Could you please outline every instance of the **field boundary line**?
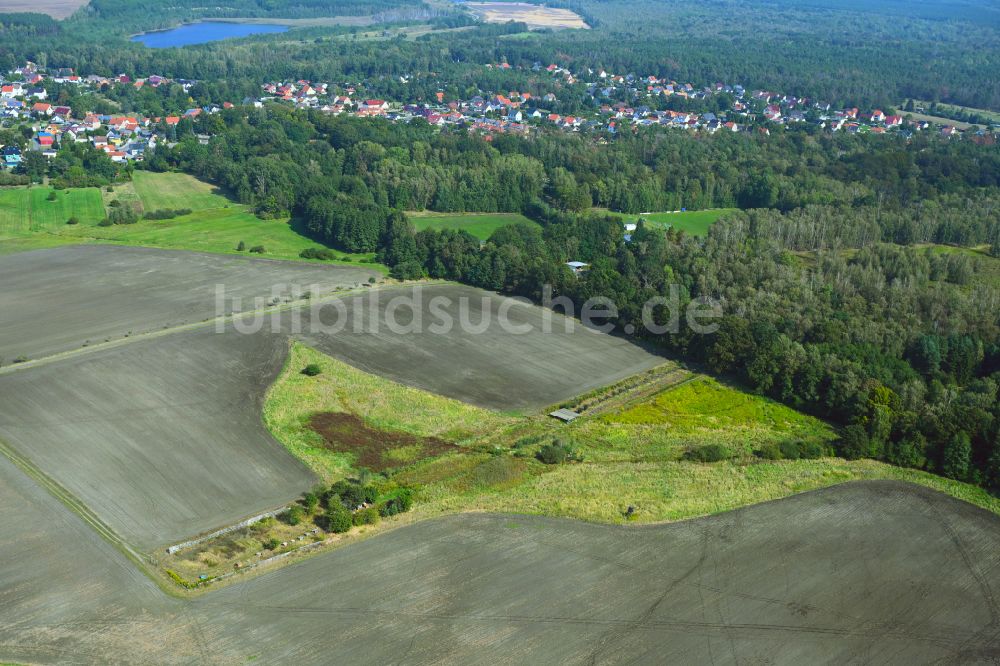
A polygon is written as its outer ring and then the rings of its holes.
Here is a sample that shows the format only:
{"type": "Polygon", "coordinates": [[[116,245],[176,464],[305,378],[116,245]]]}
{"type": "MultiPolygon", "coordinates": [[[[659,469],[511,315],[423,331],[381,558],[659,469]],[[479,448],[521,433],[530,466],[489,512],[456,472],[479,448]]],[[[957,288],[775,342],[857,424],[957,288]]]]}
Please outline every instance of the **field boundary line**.
{"type": "MultiPolygon", "coordinates": [[[[131,335],[113,340],[64,351],[35,359],[0,367],[0,376],[50,364],[56,362],[122,346],[135,342],[163,337],[178,333],[221,324],[228,324],[244,318],[271,315],[282,312],[306,308],[315,303],[326,303],[333,302],[351,294],[363,293],[406,286],[406,283],[396,283],[331,292],[321,297],[300,300],[259,309],[239,312],[153,331],[131,335]]],[[[431,281],[423,284],[446,284],[446,281],[431,281]]]]}
{"type": "Polygon", "coordinates": [[[155,574],[141,554],[98,517],[87,505],[70,491],[44,472],[28,458],[0,438],[0,453],[5,457],[39,486],[81,519],[103,539],[114,547],[165,593],[174,597],[182,598],[178,591],[169,586],[165,580],[155,574]]]}

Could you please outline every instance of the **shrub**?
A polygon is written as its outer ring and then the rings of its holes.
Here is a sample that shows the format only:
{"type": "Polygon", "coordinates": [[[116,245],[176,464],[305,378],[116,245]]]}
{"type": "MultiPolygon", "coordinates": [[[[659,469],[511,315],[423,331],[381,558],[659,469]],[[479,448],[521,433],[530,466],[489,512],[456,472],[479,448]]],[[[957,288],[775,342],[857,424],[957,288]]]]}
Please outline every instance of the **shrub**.
{"type": "Polygon", "coordinates": [[[155,220],[161,220],[172,219],[179,216],[188,215],[192,213],[192,209],[161,209],[145,213],[143,217],[146,219],[155,220]]]}
{"type": "Polygon", "coordinates": [[[305,375],[310,377],[314,377],[322,373],[322,369],[319,365],[315,363],[311,363],[306,366],[301,372],[305,375]]]}
{"type": "Polygon", "coordinates": [[[77,217],[73,216],[68,219],[66,223],[68,225],[75,225],[79,224],[79,221],[77,217]]]}
{"type": "Polygon", "coordinates": [[[368,282],[370,284],[374,284],[376,283],[376,279],[373,275],[373,277],[369,277],[368,282]]]}
{"type": "Polygon", "coordinates": [[[117,199],[116,199],[109,202],[108,206],[112,208],[116,208],[121,206],[121,201],[117,199]]]}
{"type": "Polygon", "coordinates": [[[857,424],[848,426],[842,431],[838,444],[839,453],[844,457],[848,459],[857,459],[868,455],[870,448],[870,444],[868,436],[863,427],[857,424]]]}
{"type": "Polygon", "coordinates": [[[108,185],[106,188],[106,192],[111,193],[115,192],[114,191],[114,187],[112,185],[108,185]]]}
{"type": "Polygon", "coordinates": [[[544,464],[561,464],[568,461],[580,460],[579,456],[575,456],[572,447],[559,440],[553,442],[542,447],[536,454],[536,458],[544,464]]]}
{"type": "Polygon", "coordinates": [[[246,250],[246,246],[245,242],[241,240],[238,244],[236,250],[240,252],[242,252],[246,250]]]}
{"type": "Polygon", "coordinates": [[[263,245],[257,245],[250,248],[249,251],[250,253],[263,254],[267,251],[263,245]]]}
{"type": "Polygon", "coordinates": [[[364,504],[373,504],[377,499],[377,492],[374,487],[363,484],[360,480],[352,479],[338,481],[331,486],[329,492],[329,497],[336,497],[344,507],[351,510],[364,504]]]}
{"type": "Polygon", "coordinates": [[[801,443],[796,441],[788,440],[779,443],[779,449],[783,458],[791,460],[798,460],[801,456],[801,443]]]}
{"type": "Polygon", "coordinates": [[[757,450],[755,451],[755,455],[766,460],[780,460],[782,456],[781,450],[777,444],[773,442],[770,442],[763,445],[757,450]]]}
{"type": "Polygon", "coordinates": [[[815,459],[823,457],[826,453],[824,446],[818,442],[812,441],[807,442],[802,442],[800,448],[800,456],[804,459],[815,459]]]}
{"type": "Polygon", "coordinates": [[[353,521],[354,525],[374,525],[378,523],[380,518],[378,510],[374,507],[367,507],[356,512],[353,516],[353,521]]]}
{"type": "Polygon", "coordinates": [[[683,457],[688,460],[706,463],[716,462],[727,459],[730,455],[727,448],[719,444],[710,444],[703,446],[689,449],[683,457]]]}
{"type": "Polygon", "coordinates": [[[344,507],[339,501],[331,501],[329,506],[324,516],[325,529],[334,533],[341,533],[346,532],[352,528],[353,521],[351,512],[344,507]]]}
{"type": "Polygon", "coordinates": [[[319,504],[319,496],[313,492],[307,492],[303,494],[301,502],[303,506],[308,513],[313,513],[319,504]]]}
{"type": "Polygon", "coordinates": [[[301,523],[305,516],[304,508],[298,505],[292,505],[285,514],[284,517],[285,522],[290,525],[295,526],[301,523]]]}
{"type": "Polygon", "coordinates": [[[98,223],[98,226],[103,227],[109,227],[113,225],[113,222],[107,217],[103,219],[98,223]]]}
{"type": "Polygon", "coordinates": [[[389,499],[379,506],[378,511],[382,517],[387,517],[408,511],[412,506],[412,491],[408,489],[402,489],[393,497],[389,499]]]}
{"type": "Polygon", "coordinates": [[[263,547],[268,550],[274,550],[280,546],[280,542],[276,537],[272,537],[263,542],[263,547]]]}
{"type": "Polygon", "coordinates": [[[323,248],[306,248],[300,252],[299,257],[306,259],[331,260],[336,260],[336,255],[331,250],[323,248]]]}
{"type": "Polygon", "coordinates": [[[422,265],[419,261],[413,260],[408,260],[394,266],[391,270],[391,277],[401,280],[410,280],[422,278],[424,275],[424,270],[422,265]]]}
{"type": "Polygon", "coordinates": [[[48,194],[47,199],[49,201],[55,201],[59,198],[58,197],[55,191],[52,191],[48,194]]]}

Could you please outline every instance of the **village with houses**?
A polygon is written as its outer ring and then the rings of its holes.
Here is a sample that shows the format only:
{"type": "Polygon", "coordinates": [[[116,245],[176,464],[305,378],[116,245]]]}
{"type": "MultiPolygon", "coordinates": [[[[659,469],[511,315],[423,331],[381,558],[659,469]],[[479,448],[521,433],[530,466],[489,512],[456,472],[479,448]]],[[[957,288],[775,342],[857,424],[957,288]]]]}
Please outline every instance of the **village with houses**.
{"type": "MultiPolygon", "coordinates": [[[[152,87],[180,85],[185,93],[198,82],[151,75],[147,77],[79,75],[69,68],[46,69],[28,62],[0,77],[0,121],[6,128],[21,127],[26,140],[20,145],[0,145],[4,167],[15,170],[23,161],[25,151],[37,151],[47,158],[54,158],[63,143],[88,143],[117,163],[140,161],[161,142],[176,140],[176,127],[184,120],[194,120],[203,114],[214,114],[236,105],[262,107],[267,103],[288,103],[296,108],[335,114],[384,118],[393,122],[410,122],[419,118],[434,126],[460,128],[488,135],[495,133],[528,133],[546,128],[598,134],[605,140],[624,130],[636,132],[641,128],[665,128],[698,132],[756,132],[767,135],[777,127],[808,123],[828,132],[881,135],[891,133],[907,138],[918,132],[935,132],[946,138],[967,138],[982,143],[995,143],[1000,125],[959,129],[956,125],[914,118],[901,111],[835,109],[828,103],[765,90],[749,90],[742,85],[718,83],[703,87],[652,76],[622,75],[588,69],[575,73],[559,65],[534,63],[531,70],[540,75],[552,77],[567,94],[584,91],[593,104],[590,112],[564,115],[549,110],[559,101],[552,91],[539,96],[526,91],[483,92],[468,99],[447,100],[443,91],[432,100],[387,100],[367,97],[364,83],[338,85],[304,80],[264,83],[259,97],[176,110],[172,115],[150,116],[134,113],[110,114],[74,114],[73,109],[53,99],[53,91],[67,85],[96,94],[113,86],[152,87]],[[662,108],[668,102],[694,104],[725,95],[727,110],[697,112],[662,108]]],[[[506,62],[486,65],[487,69],[511,69],[506,62]]],[[[199,140],[206,143],[211,136],[199,133],[199,140]]]]}

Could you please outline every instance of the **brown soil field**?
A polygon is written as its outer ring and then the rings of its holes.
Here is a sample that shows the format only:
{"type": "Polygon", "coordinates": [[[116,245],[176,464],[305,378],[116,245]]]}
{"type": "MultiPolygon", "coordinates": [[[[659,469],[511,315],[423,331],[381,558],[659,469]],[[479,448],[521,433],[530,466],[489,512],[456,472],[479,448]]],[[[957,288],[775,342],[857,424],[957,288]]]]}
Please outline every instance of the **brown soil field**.
{"type": "Polygon", "coordinates": [[[997,593],[1000,587],[1000,517],[926,489],[893,482],[850,483],[711,517],[663,526],[617,527],[528,516],[477,514],[453,516],[408,526],[188,600],[168,599],[130,568],[125,559],[0,459],[0,582],[0,659],[41,664],[144,663],[444,664],[627,663],[803,664],[807,663],[990,664],[1000,659],[997,593]]]}
{"type": "MultiPolygon", "coordinates": [[[[91,246],[71,246],[20,253],[0,258],[0,365],[8,365],[18,358],[35,359],[104,342],[208,320],[220,314],[216,304],[218,285],[224,286],[227,297],[240,297],[243,312],[253,308],[253,300],[269,301],[274,293],[290,297],[293,284],[305,290],[316,284],[320,291],[356,286],[379,273],[364,267],[314,265],[192,252],[95,245],[91,246]]],[[[233,300],[226,300],[222,314],[232,311],[233,300]]]]}
{"type": "Polygon", "coordinates": [[[476,405],[499,410],[537,410],[663,364],[664,358],[623,339],[585,328],[577,320],[567,332],[562,315],[475,288],[451,284],[376,289],[361,296],[344,296],[341,304],[327,304],[303,315],[301,338],[306,344],[367,372],[476,405]],[[452,325],[442,332],[433,327],[448,318],[452,325]],[[499,325],[500,314],[504,313],[510,328],[499,325]],[[311,324],[316,317],[329,332],[311,324]],[[363,322],[362,330],[355,333],[354,322],[363,322]],[[397,325],[394,330],[387,321],[391,318],[397,325]]]}
{"type": "Polygon", "coordinates": [[[382,471],[444,453],[457,447],[453,444],[437,438],[424,438],[401,432],[393,432],[372,428],[355,414],[326,412],[314,415],[310,420],[309,426],[321,436],[326,447],[334,451],[353,454],[355,458],[355,465],[374,471],[382,471]]]}
{"type": "Polygon", "coordinates": [[[563,28],[588,29],[589,27],[580,16],[568,9],[552,8],[533,4],[513,2],[487,2],[483,3],[468,3],[464,6],[469,8],[486,22],[491,23],[522,22],[533,28],[563,28]]]}
{"type": "Polygon", "coordinates": [[[315,483],[315,476],[270,436],[260,418],[264,395],[283,364],[288,345],[283,337],[264,335],[218,335],[210,328],[135,341],[118,348],[94,351],[55,362],[0,375],[0,438],[79,498],[121,537],[146,553],[288,503],[315,483]]]}

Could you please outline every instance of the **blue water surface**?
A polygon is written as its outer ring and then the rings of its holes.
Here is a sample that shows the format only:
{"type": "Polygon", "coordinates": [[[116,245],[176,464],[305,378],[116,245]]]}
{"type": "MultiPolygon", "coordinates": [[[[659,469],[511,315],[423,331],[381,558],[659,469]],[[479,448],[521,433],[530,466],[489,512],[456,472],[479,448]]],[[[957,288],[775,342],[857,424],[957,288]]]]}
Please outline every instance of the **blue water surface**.
{"type": "Polygon", "coordinates": [[[280,33],[288,30],[287,26],[271,24],[247,24],[210,21],[204,21],[180,26],[169,30],[157,31],[140,34],[132,37],[131,41],[144,43],[149,48],[165,48],[199,44],[233,38],[238,38],[256,34],[280,33]]]}

